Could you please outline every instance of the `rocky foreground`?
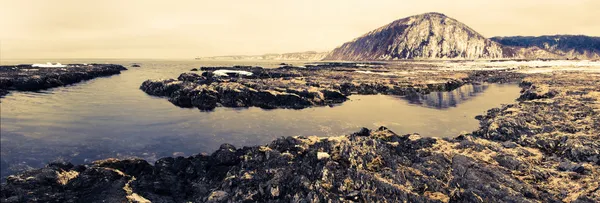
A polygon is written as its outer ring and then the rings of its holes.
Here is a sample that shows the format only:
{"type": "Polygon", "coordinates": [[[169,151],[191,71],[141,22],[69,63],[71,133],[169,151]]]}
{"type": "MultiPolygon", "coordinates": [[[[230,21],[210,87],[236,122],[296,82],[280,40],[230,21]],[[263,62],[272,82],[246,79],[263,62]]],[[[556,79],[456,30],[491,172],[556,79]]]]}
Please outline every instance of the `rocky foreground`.
{"type": "Polygon", "coordinates": [[[367,95],[376,94],[395,95],[402,96],[420,94],[426,94],[433,91],[450,91],[466,83],[477,82],[512,82],[522,79],[523,75],[506,71],[454,71],[450,72],[432,71],[424,69],[418,70],[414,67],[401,65],[383,66],[379,64],[327,63],[316,65],[309,65],[305,67],[284,66],[274,69],[266,69],[259,67],[236,66],[232,67],[204,67],[199,70],[205,71],[200,74],[191,72],[181,74],[177,79],[157,80],[147,80],[139,87],[148,94],[168,98],[170,102],[181,107],[196,107],[202,110],[211,110],[217,107],[258,107],[268,109],[282,108],[299,109],[315,106],[323,106],[341,103],[347,100],[349,95],[356,94],[367,95]],[[215,71],[236,71],[225,77],[214,75],[215,71]]]}
{"type": "Polygon", "coordinates": [[[76,83],[98,77],[107,76],[118,74],[122,71],[127,69],[121,65],[107,64],[71,64],[64,68],[50,67],[34,67],[31,65],[0,66],[0,96],[3,96],[12,90],[25,91],[35,91],[49,88],[62,86],[76,83]]]}
{"type": "Polygon", "coordinates": [[[237,148],[226,143],[211,155],[199,154],[191,157],[163,158],[152,165],[143,160],[101,160],[91,164],[75,166],[69,163],[51,163],[47,167],[9,176],[0,191],[0,201],[6,202],[251,202],[600,202],[600,74],[557,73],[544,75],[530,75],[522,81],[523,94],[517,103],[490,110],[479,118],[481,125],[477,131],[452,138],[422,138],[417,135],[398,135],[384,127],[374,130],[363,129],[351,135],[324,138],[314,137],[290,137],[278,139],[267,145],[237,148]]]}

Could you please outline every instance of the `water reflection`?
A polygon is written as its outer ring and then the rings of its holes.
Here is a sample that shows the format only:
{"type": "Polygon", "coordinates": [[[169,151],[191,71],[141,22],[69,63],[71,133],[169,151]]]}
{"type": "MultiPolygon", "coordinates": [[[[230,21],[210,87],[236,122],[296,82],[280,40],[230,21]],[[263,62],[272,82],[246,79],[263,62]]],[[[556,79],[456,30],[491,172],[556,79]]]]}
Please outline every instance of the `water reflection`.
{"type": "Polygon", "coordinates": [[[428,107],[442,109],[451,107],[455,107],[460,104],[473,98],[488,89],[489,84],[468,84],[460,87],[452,91],[446,92],[433,92],[425,95],[419,94],[413,94],[402,97],[410,102],[408,103],[422,105],[428,107]]]}

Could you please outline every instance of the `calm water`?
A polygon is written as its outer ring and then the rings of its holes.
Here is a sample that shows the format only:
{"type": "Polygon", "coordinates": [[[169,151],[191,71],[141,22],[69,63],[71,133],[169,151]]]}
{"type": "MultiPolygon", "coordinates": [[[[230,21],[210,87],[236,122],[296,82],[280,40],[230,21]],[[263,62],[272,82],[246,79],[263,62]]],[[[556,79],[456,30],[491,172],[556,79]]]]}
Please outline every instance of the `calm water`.
{"type": "MultiPolygon", "coordinates": [[[[106,62],[127,65],[134,62],[142,63],[141,68],[130,68],[119,75],[96,79],[74,85],[37,92],[21,92],[11,93],[1,100],[1,158],[2,176],[32,167],[40,167],[53,160],[64,159],[78,164],[109,157],[140,157],[152,161],[164,156],[191,155],[202,152],[210,153],[223,143],[230,143],[236,146],[263,144],[281,136],[310,135],[326,136],[347,134],[356,131],[361,127],[375,128],[384,125],[399,133],[410,133],[417,132],[425,136],[448,137],[475,130],[479,124],[473,117],[502,104],[515,102],[520,90],[516,85],[496,85],[464,86],[452,92],[434,93],[425,96],[399,97],[378,95],[370,96],[350,96],[351,100],[335,107],[319,107],[300,110],[264,110],[257,108],[234,109],[230,108],[218,108],[212,112],[202,112],[196,109],[185,109],[174,106],[165,99],[149,96],[137,88],[145,79],[175,78],[181,73],[195,67],[224,65],[255,65],[274,68],[281,62],[227,62],[185,61],[157,61],[91,60],[79,61],[59,60],[63,63],[86,62],[106,62]]],[[[29,63],[46,61],[6,61],[2,63],[29,63]]]]}

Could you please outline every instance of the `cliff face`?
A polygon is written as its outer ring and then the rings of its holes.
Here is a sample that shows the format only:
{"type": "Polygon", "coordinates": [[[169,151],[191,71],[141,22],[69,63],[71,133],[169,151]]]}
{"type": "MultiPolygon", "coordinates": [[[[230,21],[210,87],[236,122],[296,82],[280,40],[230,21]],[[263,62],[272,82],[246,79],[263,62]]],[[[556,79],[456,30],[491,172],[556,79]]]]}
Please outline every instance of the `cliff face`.
{"type": "Polygon", "coordinates": [[[442,14],[436,13],[427,13],[398,20],[368,33],[333,50],[324,60],[348,60],[352,61],[371,60],[419,59],[420,58],[463,58],[467,59],[484,58],[499,58],[503,57],[503,53],[502,46],[484,37],[464,24],[442,14]]]}
{"type": "Polygon", "coordinates": [[[315,61],[322,60],[329,52],[322,52],[308,51],[306,52],[296,52],[292,53],[274,54],[252,55],[238,55],[224,56],[202,57],[198,59],[202,60],[304,60],[315,61]]]}
{"type": "Polygon", "coordinates": [[[537,37],[525,36],[499,37],[494,37],[490,39],[503,45],[524,48],[535,48],[545,50],[563,58],[578,59],[600,59],[600,37],[594,37],[579,35],[556,35],[552,36],[541,36],[537,37]]]}

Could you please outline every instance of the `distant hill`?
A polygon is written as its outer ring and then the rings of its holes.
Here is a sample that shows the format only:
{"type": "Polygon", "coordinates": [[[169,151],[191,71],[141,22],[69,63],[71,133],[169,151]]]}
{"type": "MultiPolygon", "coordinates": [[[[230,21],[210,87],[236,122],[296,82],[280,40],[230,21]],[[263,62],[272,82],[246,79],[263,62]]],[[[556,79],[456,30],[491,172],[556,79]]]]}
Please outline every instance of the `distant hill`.
{"type": "Polygon", "coordinates": [[[344,61],[368,61],[414,59],[600,59],[600,37],[594,37],[579,35],[564,35],[529,37],[518,36],[510,37],[495,37],[488,39],[466,25],[441,13],[432,12],[399,19],[343,44],[330,52],[302,52],[278,54],[221,56],[197,58],[203,60],[301,60],[314,61],[321,60],[344,61]]]}
{"type": "Polygon", "coordinates": [[[329,52],[322,52],[308,51],[306,52],[296,52],[292,53],[274,54],[252,55],[238,55],[224,56],[202,57],[196,59],[200,60],[298,60],[317,61],[322,60],[329,52]]]}
{"type": "Polygon", "coordinates": [[[552,36],[538,36],[540,37],[529,36],[494,37],[490,39],[494,41],[506,46],[525,48],[537,48],[551,52],[561,57],[572,59],[600,59],[600,37],[593,37],[581,35],[554,35],[552,36]]]}
{"type": "Polygon", "coordinates": [[[503,47],[499,44],[486,38],[466,25],[443,14],[437,13],[426,13],[397,20],[389,24],[372,31],[350,42],[345,43],[331,52],[324,60],[346,60],[350,61],[371,60],[382,60],[436,58],[462,58],[466,59],[487,58],[503,58],[503,47]]]}

